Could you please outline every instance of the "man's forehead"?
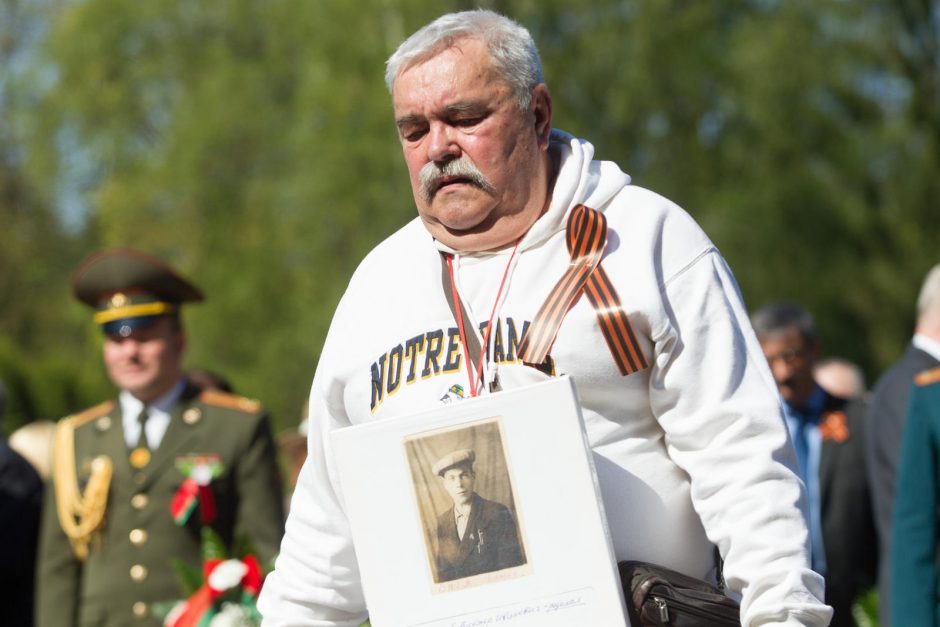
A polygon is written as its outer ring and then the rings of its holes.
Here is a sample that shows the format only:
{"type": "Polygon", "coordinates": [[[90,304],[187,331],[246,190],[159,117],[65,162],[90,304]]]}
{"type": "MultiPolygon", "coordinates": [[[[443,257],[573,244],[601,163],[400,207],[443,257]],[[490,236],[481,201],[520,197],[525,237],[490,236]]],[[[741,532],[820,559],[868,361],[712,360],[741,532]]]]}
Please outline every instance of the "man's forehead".
{"type": "Polygon", "coordinates": [[[470,469],[465,466],[455,466],[444,471],[443,475],[444,477],[453,476],[458,476],[470,474],[470,469]]]}
{"type": "Polygon", "coordinates": [[[467,100],[487,100],[498,96],[499,92],[511,88],[491,63],[488,53],[484,50],[481,54],[455,54],[453,48],[448,48],[437,55],[414,64],[402,71],[394,81],[392,91],[392,102],[397,116],[408,113],[407,109],[432,105],[439,108],[467,100]]]}
{"type": "Polygon", "coordinates": [[[772,343],[783,344],[802,343],[804,340],[804,336],[798,327],[792,326],[776,330],[761,337],[760,339],[762,343],[772,343]]]}
{"type": "Polygon", "coordinates": [[[479,55],[489,58],[490,54],[484,43],[478,39],[468,35],[454,40],[442,41],[429,49],[425,53],[414,58],[401,67],[393,84],[403,75],[414,70],[446,57],[456,64],[464,64],[467,60],[467,55],[474,56],[479,55]]]}

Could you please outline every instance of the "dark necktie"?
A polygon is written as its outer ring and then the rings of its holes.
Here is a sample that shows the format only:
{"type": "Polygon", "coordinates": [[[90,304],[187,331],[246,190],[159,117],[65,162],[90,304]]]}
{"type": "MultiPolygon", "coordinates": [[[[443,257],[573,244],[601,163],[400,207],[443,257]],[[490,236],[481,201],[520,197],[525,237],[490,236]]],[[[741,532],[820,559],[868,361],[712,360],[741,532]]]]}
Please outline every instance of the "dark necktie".
{"type": "Polygon", "coordinates": [[[142,468],[149,463],[151,455],[146,433],[146,423],[149,417],[146,406],[145,405],[137,419],[140,426],[140,432],[137,444],[130,454],[130,462],[133,467],[138,468],[142,468]]]}
{"type": "Polygon", "coordinates": [[[147,439],[146,430],[146,423],[149,417],[146,407],[144,407],[138,417],[137,420],[140,426],[140,434],[136,448],[150,449],[147,439]]]}

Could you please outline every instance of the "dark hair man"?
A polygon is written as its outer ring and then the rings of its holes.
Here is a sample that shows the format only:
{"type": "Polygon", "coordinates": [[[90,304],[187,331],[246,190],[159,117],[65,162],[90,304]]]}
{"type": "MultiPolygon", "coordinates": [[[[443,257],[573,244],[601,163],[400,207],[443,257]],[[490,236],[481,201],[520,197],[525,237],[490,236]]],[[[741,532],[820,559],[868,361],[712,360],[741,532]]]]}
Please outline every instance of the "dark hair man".
{"type": "Polygon", "coordinates": [[[783,401],[786,423],[797,453],[800,475],[807,487],[812,567],[826,578],[826,600],[834,609],[831,626],[855,626],[851,608],[858,595],[874,584],[877,565],[877,543],[867,479],[863,471],[865,444],[864,421],[865,403],[834,396],[819,385],[814,378],[814,369],[821,347],[813,318],[805,309],[791,302],[775,302],[753,313],[752,322],[783,401]]]}
{"type": "Polygon", "coordinates": [[[634,185],[614,163],[595,160],[592,144],[552,128],[552,103],[534,42],[526,29],[508,18],[483,10],[444,15],[408,38],[389,59],[386,73],[398,135],[419,216],[372,251],[358,268],[335,315],[312,386],[310,409],[310,455],[300,475],[281,553],[258,603],[267,625],[356,625],[368,614],[339,486],[335,484],[328,441],[332,429],[435,407],[440,401],[495,392],[566,372],[577,382],[616,557],[656,562],[700,578],[714,572],[713,540],[725,558],[725,577],[734,594],[742,594],[742,619],[747,625],[784,622],[825,625],[831,610],[822,602],[823,580],[808,567],[805,523],[800,511],[801,492],[777,397],[732,276],[720,254],[688,214],[663,197],[634,185]]]}
{"type": "Polygon", "coordinates": [[[72,290],[77,299],[95,309],[94,318],[104,332],[103,359],[109,377],[119,391],[117,398],[60,420],[56,429],[52,472],[53,484],[45,504],[40,552],[37,615],[40,627],[75,625],[161,625],[153,604],[178,600],[185,594],[172,563],[175,558],[191,568],[202,568],[201,536],[204,524],[216,531],[229,549],[243,536],[254,545],[262,564],[274,557],[283,531],[283,504],[273,441],[265,412],[256,401],[215,391],[201,391],[185,379],[182,363],[186,340],[179,309],[183,303],[203,300],[199,289],[157,258],[129,249],[111,249],[89,256],[72,275],[72,290]]]}

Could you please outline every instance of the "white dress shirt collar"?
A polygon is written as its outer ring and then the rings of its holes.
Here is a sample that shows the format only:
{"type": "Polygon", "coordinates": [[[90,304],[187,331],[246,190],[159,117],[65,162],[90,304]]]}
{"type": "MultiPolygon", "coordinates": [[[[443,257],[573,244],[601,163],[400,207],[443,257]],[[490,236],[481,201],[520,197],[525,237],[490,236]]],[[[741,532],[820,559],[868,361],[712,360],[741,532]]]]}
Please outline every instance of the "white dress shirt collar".
{"type": "MultiPolygon", "coordinates": [[[[151,449],[156,449],[162,440],[170,421],[172,408],[180,397],[185,388],[186,382],[184,378],[180,378],[168,392],[158,398],[154,402],[147,405],[149,418],[146,423],[147,441],[151,449]]],[[[122,422],[125,440],[128,448],[136,447],[140,434],[140,425],[137,419],[144,407],[144,403],[124,389],[119,394],[119,401],[122,413],[122,422]]]]}

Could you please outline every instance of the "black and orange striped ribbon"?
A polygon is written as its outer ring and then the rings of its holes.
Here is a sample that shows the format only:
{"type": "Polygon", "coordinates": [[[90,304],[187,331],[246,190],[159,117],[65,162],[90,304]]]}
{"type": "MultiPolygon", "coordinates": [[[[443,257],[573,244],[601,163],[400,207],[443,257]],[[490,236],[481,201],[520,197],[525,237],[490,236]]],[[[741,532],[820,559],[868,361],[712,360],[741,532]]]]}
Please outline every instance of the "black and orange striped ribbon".
{"type": "Polygon", "coordinates": [[[647,368],[649,364],[640,347],[628,316],[621,306],[619,296],[600,263],[607,241],[607,218],[600,212],[580,204],[572,210],[567,223],[566,242],[571,261],[567,270],[552,290],[539,310],[520,343],[519,353],[525,363],[540,364],[545,360],[568,310],[580,292],[584,291],[595,310],[598,322],[613,357],[622,376],[647,368]]]}

